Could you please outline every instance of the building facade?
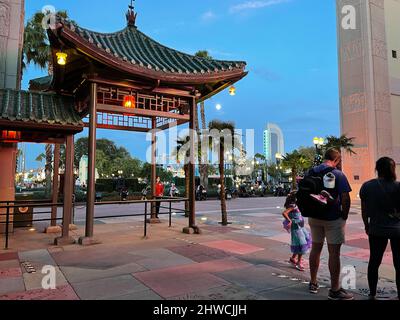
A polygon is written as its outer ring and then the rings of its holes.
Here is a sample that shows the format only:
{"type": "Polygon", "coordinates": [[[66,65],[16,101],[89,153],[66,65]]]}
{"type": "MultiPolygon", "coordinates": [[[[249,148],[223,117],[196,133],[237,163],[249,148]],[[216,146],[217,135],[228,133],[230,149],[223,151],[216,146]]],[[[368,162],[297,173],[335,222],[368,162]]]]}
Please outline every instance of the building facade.
{"type": "Polygon", "coordinates": [[[357,197],[361,186],[366,181],[375,177],[375,163],[381,156],[390,156],[395,158],[399,169],[400,161],[400,129],[397,124],[400,119],[400,18],[400,0],[337,0],[337,20],[338,36],[341,127],[342,133],[355,138],[355,156],[344,154],[343,167],[353,187],[353,197],[357,197]]]}
{"type": "MultiPolygon", "coordinates": [[[[23,23],[24,19],[24,0],[0,0],[0,89],[19,89],[21,76],[21,59],[24,27],[23,23]]],[[[14,176],[16,164],[17,146],[15,143],[2,143],[0,140],[0,167],[2,171],[0,182],[0,201],[7,201],[14,200],[15,194],[14,176]]],[[[5,221],[5,209],[0,209],[0,222],[5,221]]],[[[5,229],[5,223],[0,223],[0,233],[5,229]]],[[[13,229],[11,224],[10,229],[13,229]]]]}
{"type": "Polygon", "coordinates": [[[284,146],[284,137],[283,133],[281,129],[278,125],[272,123],[268,123],[265,131],[264,132],[264,155],[269,163],[276,163],[276,155],[278,154],[285,155],[284,146]]]}

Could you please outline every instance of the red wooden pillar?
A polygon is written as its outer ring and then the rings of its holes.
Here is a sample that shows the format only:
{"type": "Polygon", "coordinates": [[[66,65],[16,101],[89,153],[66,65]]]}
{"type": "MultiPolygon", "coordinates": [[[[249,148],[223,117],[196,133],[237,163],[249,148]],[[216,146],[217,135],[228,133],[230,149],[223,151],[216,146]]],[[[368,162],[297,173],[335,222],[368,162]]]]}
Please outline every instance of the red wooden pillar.
{"type": "Polygon", "coordinates": [[[194,96],[190,106],[190,150],[189,177],[190,181],[189,204],[189,226],[183,229],[183,232],[189,234],[196,233],[200,233],[200,229],[196,225],[196,211],[195,200],[196,202],[195,195],[195,165],[196,161],[195,156],[197,152],[195,151],[196,145],[196,133],[195,126],[197,114],[196,113],[196,100],[194,96]]]}
{"type": "MultiPolygon", "coordinates": [[[[156,165],[157,159],[157,128],[156,117],[152,117],[152,130],[151,151],[151,181],[152,199],[156,199],[156,191],[157,167],[157,163],[156,165]]],[[[156,205],[152,203],[151,208],[151,216],[150,223],[160,223],[160,218],[159,220],[156,216],[156,205]]]]}
{"type": "Polygon", "coordinates": [[[90,87],[90,105],[89,128],[88,164],[88,182],[86,214],[86,218],[85,237],[79,238],[79,243],[82,245],[90,245],[99,243],[98,241],[93,239],[94,233],[94,222],[95,200],[95,188],[96,144],[97,111],[97,84],[93,82],[90,87]]]}
{"type": "MultiPolygon", "coordinates": [[[[54,151],[54,162],[53,167],[52,198],[52,203],[54,204],[58,203],[59,185],[59,174],[60,152],[60,146],[59,144],[55,144],[54,151]]],[[[51,226],[54,227],[57,225],[57,209],[59,209],[55,206],[56,207],[52,207],[51,214],[51,226]]]]}
{"type": "Polygon", "coordinates": [[[73,199],[74,179],[74,135],[68,135],[66,139],[66,157],[65,168],[64,189],[63,187],[64,194],[63,215],[62,236],[54,241],[56,245],[66,245],[75,243],[75,241],[69,234],[70,226],[72,218],[73,209],[73,205],[72,203],[73,199]]]}

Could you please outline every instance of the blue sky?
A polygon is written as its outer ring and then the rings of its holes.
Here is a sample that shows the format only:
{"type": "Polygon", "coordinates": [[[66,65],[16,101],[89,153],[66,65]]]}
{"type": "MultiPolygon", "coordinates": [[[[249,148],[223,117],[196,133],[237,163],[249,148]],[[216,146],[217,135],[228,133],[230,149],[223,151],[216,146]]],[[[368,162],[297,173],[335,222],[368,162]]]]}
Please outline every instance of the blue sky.
{"type": "MultiPolygon", "coordinates": [[[[207,121],[215,119],[233,120],[240,129],[255,129],[256,152],[262,152],[263,131],[268,121],[280,125],[285,135],[287,152],[303,145],[310,145],[314,136],[339,135],[339,107],[337,46],[335,0],[261,0],[257,1],[235,0],[204,0],[200,1],[174,0],[137,0],[135,6],[138,13],[137,25],[140,30],[163,44],[185,52],[192,53],[202,49],[207,49],[214,58],[229,60],[245,60],[248,64],[249,75],[237,84],[237,95],[231,98],[226,91],[207,101],[207,121]],[[219,102],[224,108],[218,112],[215,106],[219,102]]],[[[129,0],[98,0],[94,1],[70,0],[28,0],[26,4],[26,20],[46,5],[52,5],[58,10],[67,10],[71,18],[83,27],[102,32],[112,32],[124,28],[126,24],[125,15],[129,0]]],[[[148,144],[143,134],[106,131],[99,130],[98,136],[108,138],[129,149],[133,156],[144,159],[148,144]]],[[[27,167],[36,168],[39,164],[34,160],[44,147],[40,145],[28,145],[27,167]]],[[[31,67],[24,73],[23,88],[27,88],[30,79],[41,76],[44,72],[31,67]]]]}

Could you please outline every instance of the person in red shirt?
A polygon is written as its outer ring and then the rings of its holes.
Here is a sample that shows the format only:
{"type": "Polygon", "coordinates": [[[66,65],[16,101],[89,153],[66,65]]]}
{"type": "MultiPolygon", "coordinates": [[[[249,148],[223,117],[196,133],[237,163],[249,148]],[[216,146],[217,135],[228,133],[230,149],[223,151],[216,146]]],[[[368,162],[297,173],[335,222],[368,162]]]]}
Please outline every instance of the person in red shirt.
{"type": "MultiPolygon", "coordinates": [[[[156,199],[161,199],[164,195],[164,186],[162,182],[161,181],[160,177],[157,177],[155,188],[155,193],[156,199]]],[[[157,220],[159,218],[158,216],[160,212],[161,202],[157,202],[156,205],[156,216],[157,220]]]]}

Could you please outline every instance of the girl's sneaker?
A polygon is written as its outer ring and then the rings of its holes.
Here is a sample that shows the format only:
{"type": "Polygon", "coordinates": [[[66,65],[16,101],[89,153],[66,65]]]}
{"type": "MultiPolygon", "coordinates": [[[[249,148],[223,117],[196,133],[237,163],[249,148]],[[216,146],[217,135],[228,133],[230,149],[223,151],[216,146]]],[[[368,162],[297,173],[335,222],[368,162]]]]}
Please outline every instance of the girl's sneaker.
{"type": "Polygon", "coordinates": [[[298,265],[297,264],[297,261],[291,257],[289,260],[289,264],[290,263],[294,266],[298,265]]]}
{"type": "Polygon", "coordinates": [[[320,287],[319,287],[318,283],[316,284],[314,284],[310,282],[309,286],[309,290],[311,294],[318,294],[319,292],[320,287]]]}
{"type": "Polygon", "coordinates": [[[297,264],[296,267],[296,269],[302,272],[306,271],[305,270],[305,267],[301,264],[297,264]]]}

